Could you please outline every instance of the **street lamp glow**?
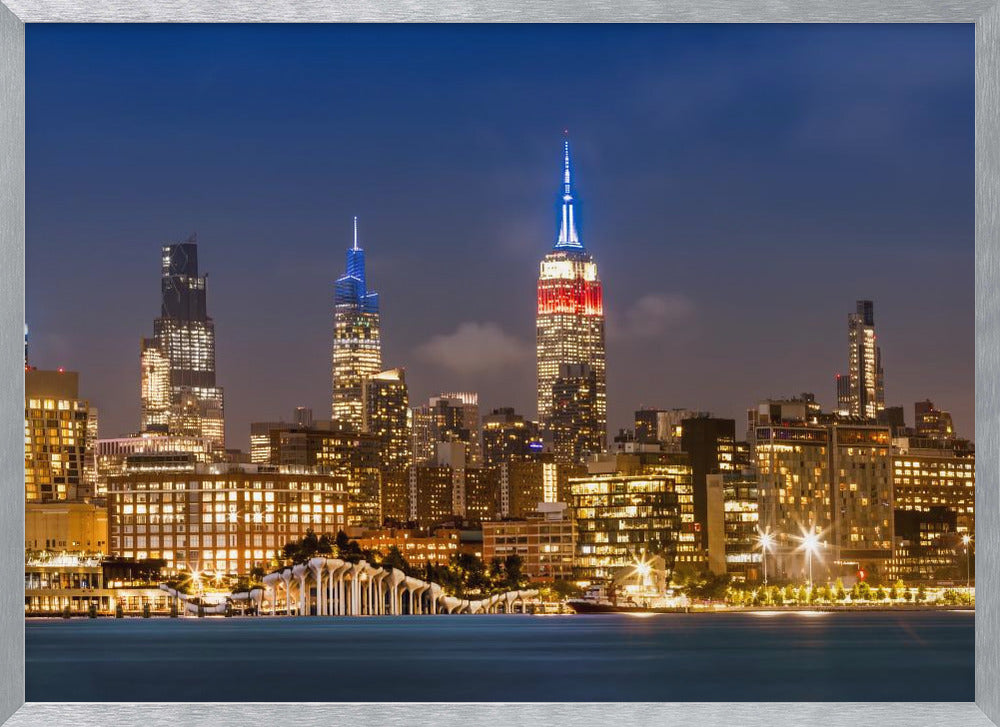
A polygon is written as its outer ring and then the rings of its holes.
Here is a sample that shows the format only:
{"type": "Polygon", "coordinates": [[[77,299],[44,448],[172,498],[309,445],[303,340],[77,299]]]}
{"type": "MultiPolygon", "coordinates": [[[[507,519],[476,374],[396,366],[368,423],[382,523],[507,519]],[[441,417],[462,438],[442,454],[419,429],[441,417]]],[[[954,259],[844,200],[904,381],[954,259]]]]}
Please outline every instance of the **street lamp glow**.
{"type": "Polygon", "coordinates": [[[764,587],[767,585],[767,556],[771,549],[774,543],[774,537],[770,532],[766,531],[759,533],[758,544],[762,550],[763,580],[764,587]]]}
{"type": "Polygon", "coordinates": [[[968,546],[971,542],[971,538],[972,537],[967,534],[962,536],[962,541],[964,546],[968,547],[968,546]]]}
{"type": "Polygon", "coordinates": [[[819,538],[813,529],[808,532],[804,532],[801,540],[801,544],[800,548],[806,552],[808,563],[808,573],[809,591],[811,592],[813,588],[812,563],[813,556],[818,553],[820,546],[819,538]]]}

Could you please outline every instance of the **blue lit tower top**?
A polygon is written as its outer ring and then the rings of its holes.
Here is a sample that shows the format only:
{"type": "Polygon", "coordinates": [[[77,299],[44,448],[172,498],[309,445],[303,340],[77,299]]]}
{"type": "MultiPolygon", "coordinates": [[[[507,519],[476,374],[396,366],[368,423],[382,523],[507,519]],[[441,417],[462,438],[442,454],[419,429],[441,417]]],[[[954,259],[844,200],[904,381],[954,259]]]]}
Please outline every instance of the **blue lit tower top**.
{"type": "Polygon", "coordinates": [[[368,313],[378,313],[378,293],[368,291],[366,284],[364,250],[358,245],[358,234],[357,217],[354,217],[354,231],[353,246],[346,251],[346,273],[337,279],[335,286],[335,303],[337,307],[353,308],[359,312],[368,313]]]}
{"type": "Polygon", "coordinates": [[[561,203],[561,219],[559,233],[554,250],[583,250],[584,248],[578,236],[574,214],[574,199],[571,175],[571,168],[569,142],[565,140],[564,145],[563,184],[561,203]]]}

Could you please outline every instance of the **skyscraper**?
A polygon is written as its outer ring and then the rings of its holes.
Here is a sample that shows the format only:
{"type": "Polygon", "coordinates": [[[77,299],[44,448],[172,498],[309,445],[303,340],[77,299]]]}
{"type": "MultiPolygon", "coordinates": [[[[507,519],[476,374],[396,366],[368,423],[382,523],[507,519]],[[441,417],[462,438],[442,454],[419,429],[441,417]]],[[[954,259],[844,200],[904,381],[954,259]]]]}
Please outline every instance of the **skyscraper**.
{"type": "Polygon", "coordinates": [[[586,364],[596,376],[596,403],[597,423],[602,449],[606,440],[606,389],[605,336],[602,288],[592,256],[586,251],[577,231],[569,147],[567,140],[564,144],[563,178],[560,225],[555,246],[541,261],[537,292],[537,398],[539,419],[546,425],[553,414],[553,388],[560,374],[560,366],[567,364],[586,364]]]}
{"type": "MultiPolygon", "coordinates": [[[[884,407],[884,380],[880,349],[877,345],[874,322],[873,302],[868,300],[858,300],[856,304],[856,312],[849,315],[849,412],[851,416],[874,419],[884,407]]],[[[840,390],[838,386],[838,400],[840,390]]]]}
{"type": "Polygon", "coordinates": [[[364,415],[363,430],[377,436],[382,444],[381,463],[383,470],[404,470],[412,463],[412,415],[409,405],[408,392],[404,369],[398,368],[381,372],[364,381],[364,415]]]}
{"type": "Polygon", "coordinates": [[[206,292],[206,276],[198,274],[197,243],[194,237],[183,243],[163,245],[161,261],[161,315],[154,320],[154,336],[141,342],[141,365],[142,431],[166,431],[171,434],[206,437],[220,450],[225,446],[223,389],[216,386],[214,321],[207,315],[206,292]]]}
{"type": "Polygon", "coordinates": [[[354,245],[346,251],[346,272],[337,279],[335,286],[334,335],[332,354],[332,418],[359,431],[363,425],[363,381],[382,371],[380,336],[380,322],[378,293],[367,290],[364,252],[358,245],[357,217],[354,217],[354,245]]]}

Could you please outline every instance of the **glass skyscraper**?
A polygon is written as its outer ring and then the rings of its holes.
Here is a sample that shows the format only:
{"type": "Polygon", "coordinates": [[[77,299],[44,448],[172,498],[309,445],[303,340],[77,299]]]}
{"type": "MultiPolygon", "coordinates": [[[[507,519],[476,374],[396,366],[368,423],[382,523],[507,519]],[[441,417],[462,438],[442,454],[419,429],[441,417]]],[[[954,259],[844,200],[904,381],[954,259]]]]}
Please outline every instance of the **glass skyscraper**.
{"type": "MultiPolygon", "coordinates": [[[[873,419],[885,408],[884,381],[880,349],[876,342],[873,307],[872,301],[858,300],[856,304],[856,312],[849,315],[849,395],[847,401],[850,416],[873,419]]],[[[841,390],[838,385],[838,399],[841,390]]]]}
{"type": "Polygon", "coordinates": [[[165,431],[171,434],[205,437],[221,450],[225,446],[223,389],[216,384],[215,338],[214,323],[207,313],[206,276],[198,274],[197,242],[193,237],[186,242],[163,245],[161,260],[161,315],[154,320],[154,336],[141,341],[141,365],[142,431],[165,431]]]}
{"type": "Polygon", "coordinates": [[[357,218],[354,218],[354,244],[347,252],[345,273],[337,279],[335,286],[334,327],[334,339],[332,353],[332,419],[361,431],[364,417],[363,381],[380,373],[382,369],[378,293],[367,290],[364,252],[358,244],[357,218]]]}
{"type": "Polygon", "coordinates": [[[606,438],[606,392],[605,331],[601,282],[598,278],[597,267],[578,236],[571,170],[569,143],[564,143],[563,178],[559,232],[554,247],[541,261],[537,292],[537,395],[538,415],[543,424],[549,425],[553,412],[553,388],[559,379],[561,366],[582,364],[590,367],[596,380],[596,421],[602,447],[606,438]]]}

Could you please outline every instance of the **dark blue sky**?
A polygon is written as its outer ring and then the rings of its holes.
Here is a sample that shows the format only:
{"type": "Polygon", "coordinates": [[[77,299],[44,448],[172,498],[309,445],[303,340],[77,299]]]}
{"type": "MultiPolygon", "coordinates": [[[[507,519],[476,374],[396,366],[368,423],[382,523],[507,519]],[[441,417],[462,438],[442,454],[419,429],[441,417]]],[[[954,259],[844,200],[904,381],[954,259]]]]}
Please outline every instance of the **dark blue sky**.
{"type": "Polygon", "coordinates": [[[834,402],[834,374],[847,367],[846,319],[857,297],[874,299],[889,405],[905,404],[928,397],[954,413],[959,433],[972,436],[974,353],[974,26],[373,26],[29,25],[27,29],[27,306],[33,365],[79,369],[83,394],[102,409],[102,436],[125,434],[139,424],[139,344],[159,310],[159,244],[197,234],[218,336],[218,382],[225,387],[229,446],[247,447],[249,421],[281,417],[301,403],[329,415],[332,280],[342,271],[353,215],[358,214],[371,286],[381,293],[384,365],[407,367],[413,403],[441,390],[479,390],[483,409],[507,404],[534,415],[534,292],[539,260],[554,243],[562,129],[570,129],[585,245],[595,254],[606,291],[610,427],[624,426],[638,405],[699,408],[739,420],[757,399],[813,390],[826,407],[834,402]]]}

